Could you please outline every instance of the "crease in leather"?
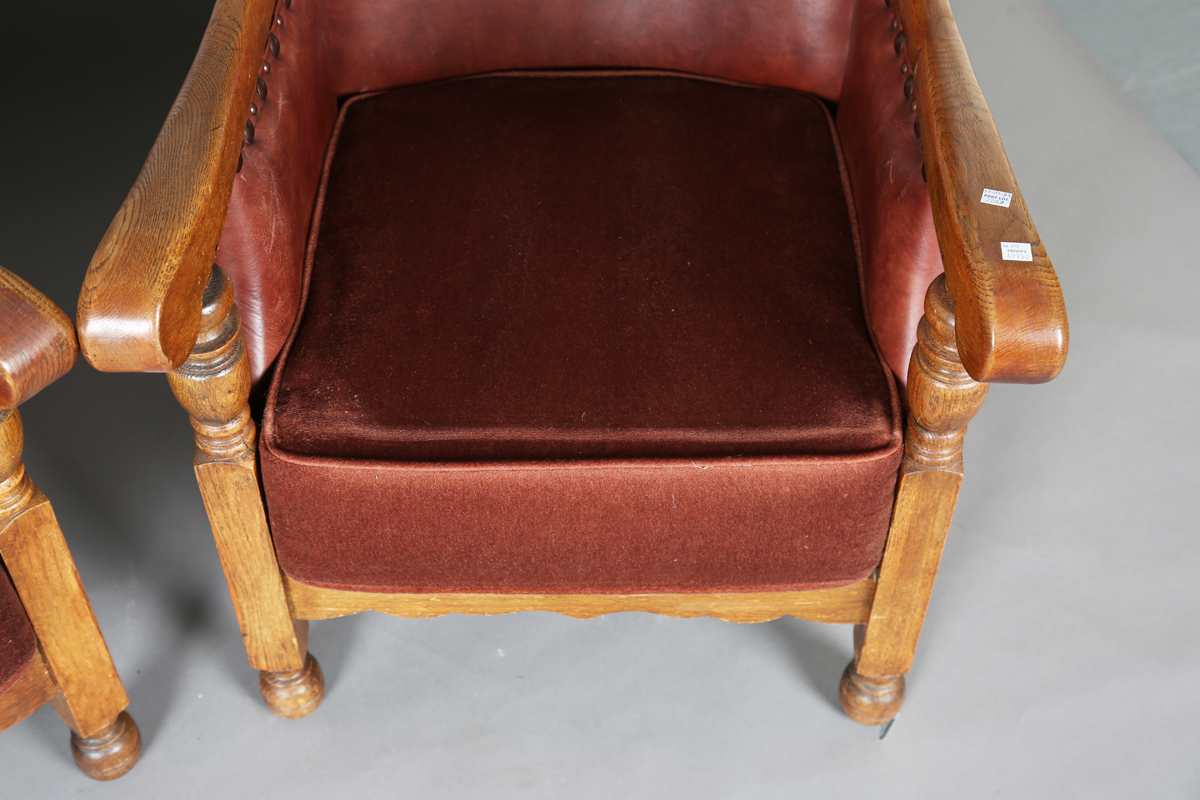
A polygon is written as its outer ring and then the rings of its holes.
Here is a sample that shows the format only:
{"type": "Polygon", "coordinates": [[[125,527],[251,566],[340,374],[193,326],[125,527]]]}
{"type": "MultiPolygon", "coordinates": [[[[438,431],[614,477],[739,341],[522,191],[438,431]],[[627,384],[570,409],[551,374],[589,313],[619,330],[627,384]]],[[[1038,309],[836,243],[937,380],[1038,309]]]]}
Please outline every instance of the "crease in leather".
{"type": "Polygon", "coordinates": [[[304,255],[323,159],[338,112],[329,64],[328,39],[323,3],[297,2],[290,9],[280,3],[276,12],[284,23],[271,28],[281,42],[277,58],[264,48],[264,59],[271,71],[259,73],[268,90],[266,99],[253,95],[258,114],[246,114],[255,126],[254,142],[242,148],[242,170],[236,175],[217,258],[233,283],[254,383],[259,381],[275,359],[295,320],[302,290],[304,255]]]}
{"type": "Polygon", "coordinates": [[[913,131],[914,116],[903,93],[905,76],[900,68],[908,53],[897,56],[894,49],[893,13],[876,0],[860,0],[855,7],[850,53],[836,125],[850,176],[863,249],[863,286],[868,319],[880,349],[902,387],[906,384],[908,364],[916,341],[917,326],[924,312],[924,296],[929,285],[943,269],[927,187],[922,177],[923,150],[913,131]]]}

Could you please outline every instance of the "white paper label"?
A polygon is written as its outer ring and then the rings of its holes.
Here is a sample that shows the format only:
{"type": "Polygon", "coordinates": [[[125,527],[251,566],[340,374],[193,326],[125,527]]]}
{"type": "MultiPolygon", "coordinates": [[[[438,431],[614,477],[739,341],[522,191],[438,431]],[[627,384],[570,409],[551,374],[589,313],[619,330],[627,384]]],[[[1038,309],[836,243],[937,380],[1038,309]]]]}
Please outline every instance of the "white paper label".
{"type": "Polygon", "coordinates": [[[1009,208],[1012,197],[1011,193],[985,188],[980,202],[984,203],[1009,208]]]}
{"type": "Polygon", "coordinates": [[[1001,242],[1002,256],[1003,260],[1022,261],[1031,262],[1033,259],[1031,248],[1031,244],[1027,243],[1007,242],[1001,242]]]}

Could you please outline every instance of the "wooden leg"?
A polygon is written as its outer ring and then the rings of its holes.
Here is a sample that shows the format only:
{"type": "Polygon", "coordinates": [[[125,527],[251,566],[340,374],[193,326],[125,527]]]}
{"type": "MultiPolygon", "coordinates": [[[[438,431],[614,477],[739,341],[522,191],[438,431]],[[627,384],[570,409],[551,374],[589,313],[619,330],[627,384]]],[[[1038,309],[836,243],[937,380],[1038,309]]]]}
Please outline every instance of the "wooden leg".
{"type": "Polygon", "coordinates": [[[989,387],[970,378],[959,359],[956,347],[953,306],[943,276],[939,276],[929,288],[908,377],[909,417],[905,438],[905,451],[890,530],[868,623],[856,632],[855,657],[843,677],[840,694],[844,709],[854,720],[872,725],[885,723],[897,714],[904,697],[903,675],[909,672],[962,480],[962,443],[967,424],[982,404],[989,387]]]}
{"type": "Polygon", "coordinates": [[[885,724],[896,716],[904,700],[905,680],[903,675],[868,677],[859,673],[857,668],[866,625],[855,625],[855,657],[843,672],[839,688],[839,697],[844,711],[854,720],[867,725],[878,725],[885,724]]]}
{"type": "MultiPolygon", "coordinates": [[[[203,298],[202,330],[189,360],[168,376],[172,391],[191,417],[196,439],[195,470],[251,665],[267,673],[303,673],[311,659],[306,653],[307,623],[294,623],[273,547],[259,485],[255,447],[255,428],[247,404],[250,388],[250,370],[240,329],[240,316],[233,299],[233,287],[222,270],[215,264],[203,298]]],[[[312,709],[319,703],[324,684],[311,676],[306,684],[313,695],[312,709]]]]}
{"type": "Polygon", "coordinates": [[[87,739],[71,732],[71,748],[74,761],[84,774],[96,780],[112,780],[125,774],[136,764],[141,752],[141,737],[137,726],[128,713],[123,711],[108,725],[87,739]]]}
{"type": "Polygon", "coordinates": [[[103,781],[128,773],[140,757],[141,741],[137,726],[124,710],[129,702],[52,509],[47,499],[26,475],[21,458],[23,447],[23,429],[18,411],[0,412],[0,554],[37,636],[40,652],[34,675],[45,673],[57,688],[49,703],[71,729],[72,750],[76,762],[85,775],[103,781]]]}

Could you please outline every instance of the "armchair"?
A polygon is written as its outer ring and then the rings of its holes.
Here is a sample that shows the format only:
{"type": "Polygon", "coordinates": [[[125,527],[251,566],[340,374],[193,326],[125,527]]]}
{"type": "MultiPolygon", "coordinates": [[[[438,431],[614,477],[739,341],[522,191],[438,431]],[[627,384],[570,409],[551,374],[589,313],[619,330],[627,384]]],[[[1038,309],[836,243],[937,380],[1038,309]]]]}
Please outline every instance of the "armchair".
{"type": "Polygon", "coordinates": [[[414,0],[219,0],[193,67],[136,183],[101,242],[85,279],[78,315],[84,357],[102,371],[163,371],[196,429],[195,468],[248,653],[269,707],[288,718],[311,713],[324,693],[319,666],[307,651],[307,622],[372,609],[407,617],[550,610],[582,618],[624,610],[758,622],[786,615],[855,626],[855,656],[842,678],[842,706],[860,723],[886,723],[898,711],[962,477],[962,436],[992,382],[1045,382],[1060,372],[1067,350],[1067,323],[1057,279],[1021,196],[945,0],[824,0],[820,2],[425,2],[414,0]]]}
{"type": "Polygon", "coordinates": [[[26,474],[21,460],[24,438],[18,405],[70,370],[78,354],[74,328],[63,312],[23,280],[0,267],[0,557],[4,566],[0,573],[0,731],[12,727],[48,701],[71,730],[71,748],[75,762],[88,777],[100,780],[114,779],[128,772],[139,758],[141,746],[139,729],[125,710],[129,703],[49,502],[26,474]]]}

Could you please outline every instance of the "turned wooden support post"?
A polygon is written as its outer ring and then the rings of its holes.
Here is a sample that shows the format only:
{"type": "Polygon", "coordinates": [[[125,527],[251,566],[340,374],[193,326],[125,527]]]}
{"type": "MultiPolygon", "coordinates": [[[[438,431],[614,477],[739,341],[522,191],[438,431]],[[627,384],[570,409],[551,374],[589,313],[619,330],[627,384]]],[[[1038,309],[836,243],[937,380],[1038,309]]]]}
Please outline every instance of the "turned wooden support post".
{"type": "Polygon", "coordinates": [[[22,460],[23,428],[17,409],[0,411],[0,553],[38,639],[42,659],[56,690],[49,702],[71,730],[72,751],[81,770],[90,777],[104,781],[125,774],[137,762],[142,744],[136,724],[124,711],[129,702],[49,501],[27,476],[22,460]]]}
{"type": "Polygon", "coordinates": [[[942,274],[930,285],[908,375],[909,416],[905,435],[905,449],[891,525],[868,623],[855,630],[855,658],[843,676],[840,696],[848,715],[865,724],[880,724],[893,718],[904,698],[904,674],[909,672],[962,480],[962,446],[966,428],[985,398],[989,384],[974,381],[962,365],[956,346],[954,307],[942,274]]]}
{"type": "Polygon", "coordinates": [[[214,265],[202,301],[202,326],[189,360],[167,376],[173,392],[190,416],[195,432],[195,471],[251,665],[268,673],[310,671],[306,664],[307,621],[293,621],[269,531],[259,485],[255,445],[255,428],[247,402],[251,386],[250,369],[240,329],[240,314],[234,303],[232,284],[219,266],[214,265]]]}

